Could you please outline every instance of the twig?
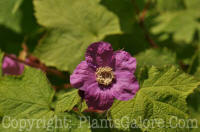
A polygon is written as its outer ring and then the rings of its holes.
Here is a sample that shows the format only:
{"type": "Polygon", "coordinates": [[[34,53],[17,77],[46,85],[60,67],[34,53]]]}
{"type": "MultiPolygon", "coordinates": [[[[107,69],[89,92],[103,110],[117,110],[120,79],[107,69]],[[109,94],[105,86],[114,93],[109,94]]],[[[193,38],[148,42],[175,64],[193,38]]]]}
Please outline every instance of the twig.
{"type": "Polygon", "coordinates": [[[86,112],[90,112],[102,114],[106,112],[106,111],[99,110],[87,109],[83,111],[86,112]]]}
{"type": "Polygon", "coordinates": [[[153,48],[158,48],[157,44],[155,43],[153,39],[152,40],[145,26],[144,22],[147,11],[151,3],[151,0],[148,0],[148,1],[145,6],[143,10],[141,12],[139,9],[135,1],[136,0],[132,0],[133,5],[137,14],[139,18],[139,24],[142,29],[144,32],[145,37],[146,39],[150,44],[153,48]]]}
{"type": "Polygon", "coordinates": [[[55,75],[63,79],[66,79],[65,75],[61,72],[55,69],[51,68],[50,68],[39,62],[39,61],[36,57],[30,56],[29,55],[29,60],[27,61],[14,57],[8,54],[6,54],[4,55],[16,61],[32,67],[40,69],[46,73],[54,74],[55,75]],[[38,61],[38,63],[35,62],[38,61]]]}
{"type": "Polygon", "coordinates": [[[142,12],[140,13],[141,12],[138,13],[139,17],[139,21],[140,23],[144,23],[144,20],[146,15],[151,3],[151,0],[148,0],[142,12]]]}

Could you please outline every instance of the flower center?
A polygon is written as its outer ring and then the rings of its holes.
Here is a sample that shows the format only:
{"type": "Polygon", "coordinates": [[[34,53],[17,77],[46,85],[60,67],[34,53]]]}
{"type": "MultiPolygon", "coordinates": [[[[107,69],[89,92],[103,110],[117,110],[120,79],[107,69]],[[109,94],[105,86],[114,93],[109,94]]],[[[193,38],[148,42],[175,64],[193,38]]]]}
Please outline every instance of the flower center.
{"type": "Polygon", "coordinates": [[[112,70],[112,68],[108,67],[99,67],[98,69],[97,67],[96,74],[96,81],[100,84],[108,86],[110,84],[111,84],[114,78],[114,74],[112,70]]]}

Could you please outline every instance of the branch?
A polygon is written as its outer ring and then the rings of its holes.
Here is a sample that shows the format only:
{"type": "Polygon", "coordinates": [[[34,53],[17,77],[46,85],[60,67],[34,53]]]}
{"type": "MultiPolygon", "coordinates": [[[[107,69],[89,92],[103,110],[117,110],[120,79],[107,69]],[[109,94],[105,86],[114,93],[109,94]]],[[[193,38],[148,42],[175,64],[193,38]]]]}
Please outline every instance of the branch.
{"type": "Polygon", "coordinates": [[[149,8],[150,4],[151,4],[151,0],[148,0],[148,1],[145,6],[143,10],[141,12],[139,9],[135,1],[136,0],[132,0],[133,5],[135,9],[137,16],[138,14],[139,20],[139,24],[141,28],[144,32],[145,37],[146,39],[153,48],[158,48],[158,45],[153,41],[155,40],[151,39],[150,34],[149,34],[147,29],[146,28],[144,23],[145,17],[149,8]]]}
{"type": "Polygon", "coordinates": [[[40,62],[37,58],[33,56],[29,56],[28,59],[28,61],[23,60],[12,56],[8,54],[6,54],[4,55],[16,61],[32,67],[40,69],[46,73],[53,74],[61,78],[62,79],[66,79],[66,77],[62,72],[52,68],[50,68],[41,63],[40,62]]]}

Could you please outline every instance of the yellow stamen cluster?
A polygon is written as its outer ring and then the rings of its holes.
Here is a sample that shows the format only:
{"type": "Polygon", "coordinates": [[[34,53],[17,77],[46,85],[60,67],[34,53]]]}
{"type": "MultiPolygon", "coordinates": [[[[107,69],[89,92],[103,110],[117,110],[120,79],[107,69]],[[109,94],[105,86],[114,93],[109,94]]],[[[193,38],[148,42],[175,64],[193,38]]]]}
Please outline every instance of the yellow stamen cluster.
{"type": "Polygon", "coordinates": [[[96,74],[96,81],[100,84],[107,86],[112,83],[112,82],[115,77],[114,76],[114,72],[113,74],[112,68],[108,67],[99,67],[98,69],[97,67],[96,74]]]}

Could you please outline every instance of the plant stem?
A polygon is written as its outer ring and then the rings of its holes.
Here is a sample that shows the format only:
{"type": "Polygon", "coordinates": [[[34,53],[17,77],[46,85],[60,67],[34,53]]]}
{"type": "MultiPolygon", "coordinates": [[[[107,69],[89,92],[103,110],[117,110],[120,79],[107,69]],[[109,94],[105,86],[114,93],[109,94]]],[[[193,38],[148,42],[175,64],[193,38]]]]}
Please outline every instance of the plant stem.
{"type": "MultiPolygon", "coordinates": [[[[30,58],[29,61],[23,60],[12,56],[8,54],[6,54],[4,55],[16,61],[32,67],[40,69],[46,73],[53,74],[63,79],[66,79],[66,76],[61,72],[55,69],[51,68],[48,67],[38,61],[40,63],[36,63],[36,62],[31,60],[30,58]]],[[[37,60],[39,60],[35,57],[31,56],[28,57],[33,58],[37,60]]]]}
{"type": "Polygon", "coordinates": [[[135,9],[137,16],[138,14],[139,20],[139,25],[144,32],[145,37],[147,41],[148,41],[151,46],[151,47],[156,48],[158,48],[158,46],[152,38],[151,38],[149,33],[145,25],[144,20],[145,22],[145,17],[149,8],[150,4],[151,4],[151,0],[148,0],[148,1],[145,6],[143,10],[141,12],[137,5],[135,1],[136,0],[132,0],[133,5],[135,9]]]}

